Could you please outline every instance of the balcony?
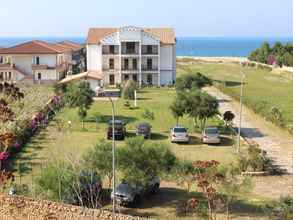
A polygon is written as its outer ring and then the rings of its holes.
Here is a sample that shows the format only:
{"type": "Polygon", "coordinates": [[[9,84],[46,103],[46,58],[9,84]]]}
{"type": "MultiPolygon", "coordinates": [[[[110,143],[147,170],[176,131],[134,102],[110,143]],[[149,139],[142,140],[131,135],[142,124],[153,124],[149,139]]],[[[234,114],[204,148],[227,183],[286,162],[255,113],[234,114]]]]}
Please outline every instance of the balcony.
{"type": "Polygon", "coordinates": [[[139,43],[137,42],[122,42],[121,45],[121,54],[124,55],[139,55],[139,43]]]}
{"type": "Polygon", "coordinates": [[[118,55],[119,53],[119,46],[117,45],[103,45],[102,50],[102,54],[105,55],[118,55]]]}
{"type": "Polygon", "coordinates": [[[154,72],[158,71],[158,67],[143,66],[142,66],[142,71],[149,72],[154,72]]]}
{"type": "Polygon", "coordinates": [[[141,50],[141,54],[144,55],[158,55],[158,46],[156,45],[142,45],[141,50]]]}

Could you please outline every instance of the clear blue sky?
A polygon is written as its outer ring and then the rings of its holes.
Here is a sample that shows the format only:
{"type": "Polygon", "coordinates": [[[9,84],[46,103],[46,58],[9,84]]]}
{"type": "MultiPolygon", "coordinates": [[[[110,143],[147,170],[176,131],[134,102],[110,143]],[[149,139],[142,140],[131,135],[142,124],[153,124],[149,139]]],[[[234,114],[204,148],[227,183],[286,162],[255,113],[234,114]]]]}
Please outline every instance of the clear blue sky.
{"type": "Polygon", "coordinates": [[[177,36],[293,36],[293,0],[2,0],[0,14],[0,36],[85,36],[89,27],[134,25],[135,26],[170,26],[176,29],[177,36]]]}

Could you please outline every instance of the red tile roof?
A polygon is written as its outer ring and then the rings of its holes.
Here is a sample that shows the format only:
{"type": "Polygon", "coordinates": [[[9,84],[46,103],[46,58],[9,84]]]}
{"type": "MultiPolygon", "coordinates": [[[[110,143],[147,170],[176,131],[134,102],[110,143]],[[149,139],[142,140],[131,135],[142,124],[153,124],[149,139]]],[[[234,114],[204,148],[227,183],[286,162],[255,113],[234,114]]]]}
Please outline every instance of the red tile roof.
{"type": "Polygon", "coordinates": [[[57,54],[71,51],[76,49],[78,45],[70,45],[67,43],[63,43],[63,42],[55,44],[42,41],[35,40],[33,41],[32,41],[17,45],[12,47],[6,48],[0,48],[0,54],[57,54]]]}
{"type": "MultiPolygon", "coordinates": [[[[153,35],[159,38],[162,44],[175,44],[176,42],[175,32],[174,29],[170,28],[143,28],[143,32],[144,31],[153,35]]],[[[97,44],[101,41],[100,40],[107,36],[116,32],[120,29],[118,28],[90,28],[88,34],[87,40],[87,44],[97,44]]]]}

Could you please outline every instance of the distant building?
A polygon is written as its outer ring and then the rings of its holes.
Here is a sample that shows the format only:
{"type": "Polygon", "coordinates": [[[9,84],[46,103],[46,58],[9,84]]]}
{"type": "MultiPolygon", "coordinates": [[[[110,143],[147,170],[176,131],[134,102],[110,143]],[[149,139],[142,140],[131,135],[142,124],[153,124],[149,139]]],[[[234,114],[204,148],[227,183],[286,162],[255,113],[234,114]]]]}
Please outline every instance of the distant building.
{"type": "Polygon", "coordinates": [[[158,86],[171,84],[174,83],[176,76],[176,42],[175,33],[172,28],[143,28],[128,26],[129,27],[113,28],[92,28],[89,30],[86,44],[87,54],[87,70],[100,73],[103,77],[102,84],[111,85],[119,84],[126,80],[131,79],[138,82],[139,85],[154,85],[158,86]]]}
{"type": "Polygon", "coordinates": [[[10,81],[14,82],[18,81],[35,82],[42,83],[55,82],[65,77],[65,75],[72,73],[73,66],[80,62],[73,59],[75,53],[79,53],[83,46],[72,42],[66,41],[54,44],[41,41],[32,41],[7,48],[0,48],[0,81],[10,81]]]}

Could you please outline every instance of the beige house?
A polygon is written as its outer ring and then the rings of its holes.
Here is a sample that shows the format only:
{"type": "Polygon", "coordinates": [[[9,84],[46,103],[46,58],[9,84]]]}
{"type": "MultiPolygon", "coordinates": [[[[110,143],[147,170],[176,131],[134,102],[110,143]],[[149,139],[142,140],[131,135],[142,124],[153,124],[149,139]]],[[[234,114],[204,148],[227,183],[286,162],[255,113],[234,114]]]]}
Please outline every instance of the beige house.
{"type": "Polygon", "coordinates": [[[55,82],[65,77],[65,75],[71,71],[72,66],[74,63],[72,59],[72,53],[77,50],[81,49],[81,45],[76,44],[71,42],[63,42],[54,44],[41,41],[32,41],[7,48],[0,48],[0,81],[8,81],[15,82],[19,81],[34,82],[42,83],[45,82],[55,82]]]}
{"type": "Polygon", "coordinates": [[[90,71],[95,71],[101,73],[103,77],[102,83],[106,85],[113,85],[122,83],[127,80],[131,79],[138,82],[139,85],[154,85],[158,86],[171,84],[174,83],[176,76],[176,42],[175,33],[172,28],[142,28],[130,26],[117,28],[92,28],[89,30],[86,44],[87,54],[87,69],[90,71]]]}

